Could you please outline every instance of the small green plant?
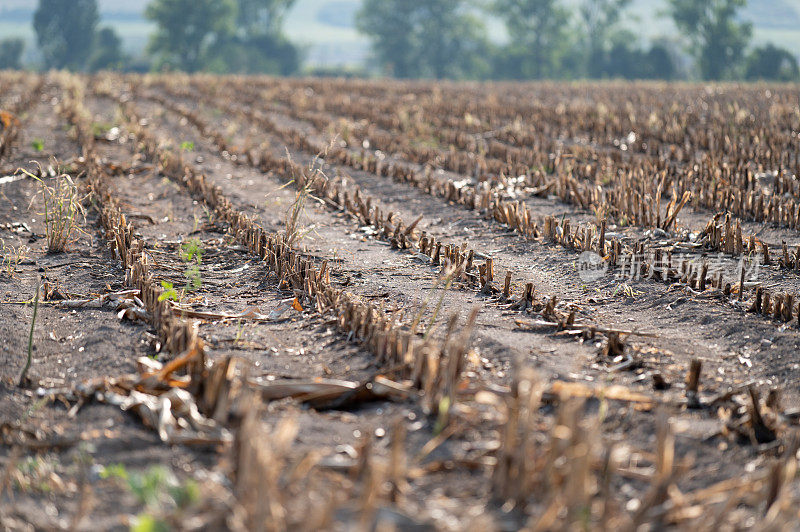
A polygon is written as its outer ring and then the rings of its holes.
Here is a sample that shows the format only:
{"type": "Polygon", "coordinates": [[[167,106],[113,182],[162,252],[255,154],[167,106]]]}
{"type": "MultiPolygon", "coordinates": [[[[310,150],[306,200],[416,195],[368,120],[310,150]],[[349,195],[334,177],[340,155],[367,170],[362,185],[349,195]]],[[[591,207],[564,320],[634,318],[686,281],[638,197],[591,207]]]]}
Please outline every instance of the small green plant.
{"type": "Polygon", "coordinates": [[[142,472],[128,472],[123,464],[114,464],[100,469],[99,476],[104,479],[118,479],[124,484],[140,505],[144,507],[144,511],[137,516],[135,525],[130,529],[146,531],[169,529],[164,522],[155,516],[170,506],[180,509],[185,509],[198,501],[200,497],[199,488],[195,482],[191,480],[180,482],[169,470],[162,466],[153,466],[142,472]]]}
{"type": "Polygon", "coordinates": [[[142,513],[136,516],[130,527],[130,532],[169,532],[171,529],[166,522],[154,516],[147,513],[142,513]]]}
{"type": "Polygon", "coordinates": [[[195,143],[192,141],[183,141],[180,146],[181,150],[189,152],[191,152],[195,150],[195,143]]]}
{"type": "Polygon", "coordinates": [[[143,473],[138,473],[128,474],[125,479],[131,492],[136,498],[139,503],[146,506],[151,506],[159,503],[160,496],[165,490],[169,477],[169,473],[164,467],[158,466],[153,466],[143,473]]]}
{"type": "Polygon", "coordinates": [[[207,205],[203,204],[202,207],[203,209],[209,224],[213,224],[214,222],[214,212],[209,209],[207,205]]]}
{"type": "Polygon", "coordinates": [[[181,258],[187,265],[184,274],[187,280],[186,289],[191,291],[201,288],[202,284],[202,277],[200,267],[204,251],[201,243],[199,239],[190,239],[182,244],[181,258]]]}
{"type": "Polygon", "coordinates": [[[193,264],[186,268],[184,273],[187,279],[186,290],[191,291],[197,290],[202,287],[202,276],[198,265],[193,264]]]}
{"type": "Polygon", "coordinates": [[[51,185],[39,177],[25,170],[20,170],[38,182],[39,188],[31,203],[38,197],[41,197],[44,205],[44,211],[39,214],[44,216],[48,248],[48,253],[62,253],[73,240],[73,235],[76,231],[83,232],[79,225],[85,220],[85,210],[82,204],[84,198],[80,197],[78,187],[68,174],[61,174],[54,178],[51,185]]]}
{"type": "Polygon", "coordinates": [[[129,475],[124,465],[120,463],[102,467],[99,472],[99,477],[103,479],[118,478],[123,480],[127,480],[129,475]]]}
{"type": "Polygon", "coordinates": [[[31,143],[31,147],[37,152],[41,153],[44,149],[44,141],[43,139],[35,138],[37,139],[33,139],[31,143]]]}
{"type": "Polygon", "coordinates": [[[15,472],[11,474],[17,489],[23,492],[27,492],[32,491],[44,494],[48,494],[58,490],[58,485],[53,483],[53,479],[59,467],[59,463],[57,458],[51,458],[33,455],[27,457],[17,464],[15,472]]]}
{"type": "Polygon", "coordinates": [[[245,329],[245,323],[242,319],[238,320],[237,331],[234,341],[234,345],[240,345],[245,329]]]}
{"type": "Polygon", "coordinates": [[[434,428],[434,435],[439,435],[447,426],[449,422],[450,406],[451,408],[450,399],[447,395],[439,400],[437,418],[434,428]]]}
{"type": "Polygon", "coordinates": [[[172,283],[165,281],[161,281],[161,285],[164,290],[159,296],[157,301],[162,301],[169,300],[177,302],[180,302],[181,296],[178,292],[174,287],[172,283]]]}
{"type": "Polygon", "coordinates": [[[201,241],[195,238],[182,243],[182,250],[181,257],[184,262],[196,261],[200,263],[204,252],[201,241]]]}
{"type": "Polygon", "coordinates": [[[92,122],[91,127],[92,133],[95,138],[102,138],[114,127],[110,124],[106,123],[92,122]]]}

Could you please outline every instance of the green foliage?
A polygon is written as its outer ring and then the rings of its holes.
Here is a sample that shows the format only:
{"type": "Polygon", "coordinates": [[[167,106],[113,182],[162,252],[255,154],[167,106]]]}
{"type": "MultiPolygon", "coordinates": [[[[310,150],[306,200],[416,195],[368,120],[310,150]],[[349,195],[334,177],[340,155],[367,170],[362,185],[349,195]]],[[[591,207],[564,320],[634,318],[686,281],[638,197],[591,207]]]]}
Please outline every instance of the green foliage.
{"type": "Polygon", "coordinates": [[[300,50],[282,34],[244,36],[240,35],[229,37],[218,45],[208,54],[204,68],[210,72],[222,74],[228,73],[290,75],[294,74],[300,69],[301,57],[300,50]]]}
{"type": "Polygon", "coordinates": [[[676,74],[676,67],[670,51],[663,43],[653,43],[648,51],[635,45],[635,38],[630,32],[624,31],[617,34],[612,41],[611,49],[603,56],[597,59],[598,63],[596,73],[596,77],[602,77],[632,79],[673,79],[676,74]]]}
{"type": "Polygon", "coordinates": [[[428,64],[424,76],[440,79],[445,77],[458,78],[481,78],[486,76],[489,66],[481,61],[487,49],[487,37],[484,25],[469,9],[470,4],[461,0],[424,1],[420,15],[423,47],[419,52],[418,60],[428,64]],[[427,35],[428,39],[423,38],[427,35]]]}
{"type": "Polygon", "coordinates": [[[181,298],[180,295],[174,287],[173,284],[166,281],[161,281],[161,285],[164,290],[159,296],[157,301],[162,301],[169,300],[179,302],[181,298]]]}
{"type": "Polygon", "coordinates": [[[166,522],[147,513],[144,513],[137,515],[130,527],[130,532],[169,532],[171,529],[166,522]]]}
{"type": "Polygon", "coordinates": [[[356,22],[358,29],[372,40],[372,51],[376,59],[386,72],[398,78],[409,78],[417,75],[417,66],[415,60],[420,46],[415,26],[416,22],[410,14],[416,4],[415,0],[365,0],[361,8],[356,15],[356,22]]]}
{"type": "Polygon", "coordinates": [[[514,59],[512,63],[522,79],[532,78],[537,79],[557,77],[561,70],[561,62],[570,50],[570,12],[557,0],[495,0],[494,11],[505,21],[511,40],[508,51],[514,59]]]}
{"type": "Polygon", "coordinates": [[[236,18],[237,26],[246,36],[251,37],[262,35],[280,35],[286,13],[292,8],[297,0],[237,0],[237,14],[236,18]]]}
{"type": "Polygon", "coordinates": [[[299,51],[282,33],[282,27],[285,16],[296,0],[224,0],[217,2],[213,0],[154,0],[146,10],[146,17],[158,24],[158,32],[152,37],[148,50],[158,58],[157,66],[161,68],[176,68],[191,72],[202,70],[218,73],[265,73],[287,75],[295,73],[299,68],[301,59],[299,51]]]}
{"type": "Polygon", "coordinates": [[[20,38],[11,38],[0,41],[0,70],[9,69],[22,69],[21,60],[22,54],[24,50],[25,44],[24,40],[20,38]]]}
{"type": "Polygon", "coordinates": [[[594,78],[619,78],[636,79],[674,76],[675,70],[672,56],[662,44],[654,44],[649,50],[639,47],[635,34],[621,28],[620,23],[631,0],[583,0],[575,11],[578,15],[575,19],[563,0],[496,0],[491,4],[495,14],[505,21],[510,37],[510,43],[495,51],[493,63],[495,77],[506,79],[567,79],[579,77],[594,78]]]}
{"type": "Polygon", "coordinates": [[[111,130],[113,126],[109,123],[93,122],[91,126],[92,133],[95,138],[102,138],[111,130]]]}
{"type": "Polygon", "coordinates": [[[31,147],[37,152],[42,152],[44,149],[44,140],[39,138],[36,138],[31,141],[31,147]]]}
{"type": "Polygon", "coordinates": [[[99,17],[96,0],[39,0],[39,4],[33,18],[33,26],[37,36],[37,41],[43,57],[45,69],[63,69],[80,70],[84,69],[91,54],[99,17]]]}
{"type": "Polygon", "coordinates": [[[695,58],[699,72],[703,79],[713,80],[730,79],[736,77],[739,68],[743,62],[745,50],[751,37],[752,27],[750,23],[738,21],[738,11],[746,5],[746,0],[668,0],[669,13],[680,31],[685,34],[689,42],[689,52],[695,58]]]}
{"type": "Polygon", "coordinates": [[[153,466],[142,472],[128,472],[123,464],[115,464],[101,468],[99,476],[104,479],[117,479],[123,482],[127,489],[136,499],[139,505],[144,506],[144,511],[138,515],[132,524],[130,530],[143,532],[166,531],[170,530],[169,525],[163,520],[154,516],[163,513],[164,508],[173,507],[183,510],[198,502],[200,498],[199,486],[192,480],[181,482],[166,468],[162,466],[153,466]]]}
{"type": "Polygon", "coordinates": [[[90,71],[94,72],[102,70],[118,70],[123,69],[129,58],[122,52],[122,41],[113,28],[109,27],[105,27],[98,31],[95,37],[94,45],[94,49],[88,63],[90,71]]]}
{"type": "Polygon", "coordinates": [[[654,42],[649,50],[645,59],[645,63],[648,68],[648,72],[644,77],[653,79],[674,80],[678,75],[678,70],[674,56],[674,54],[665,43],[654,42]]]}
{"type": "MultiPolygon", "coordinates": [[[[153,466],[143,472],[130,472],[121,464],[113,464],[100,469],[100,478],[121,480],[136,499],[138,503],[148,509],[162,508],[171,504],[178,508],[186,508],[197,502],[200,498],[200,489],[194,481],[179,482],[169,470],[162,466],[153,466]]],[[[160,530],[151,528],[153,522],[147,513],[139,515],[139,520],[145,517],[141,530],[160,530]]]]}
{"type": "Polygon", "coordinates": [[[747,57],[745,75],[746,79],[751,80],[796,81],[800,78],[800,70],[797,59],[789,50],[777,47],[772,44],[753,49],[747,57]]]}
{"type": "Polygon", "coordinates": [[[446,428],[449,423],[449,415],[451,406],[449,397],[445,396],[440,399],[437,411],[437,419],[435,423],[433,431],[434,435],[439,435],[446,428]]]}
{"type": "Polygon", "coordinates": [[[585,30],[584,44],[586,57],[586,72],[589,77],[603,77],[603,65],[608,59],[609,46],[611,42],[611,36],[619,31],[618,26],[623,10],[630,5],[631,0],[585,0],[580,9],[581,20],[585,30]]]}
{"type": "Polygon", "coordinates": [[[167,492],[178,508],[187,508],[199,500],[200,496],[200,491],[198,485],[190,479],[183,483],[170,483],[167,487],[167,492]]]}
{"type": "Polygon", "coordinates": [[[463,0],[430,0],[426,2],[418,2],[414,0],[365,0],[356,17],[357,28],[371,39],[374,58],[388,74],[401,78],[425,77],[442,78],[474,78],[485,77],[489,70],[487,59],[488,46],[485,27],[470,9],[470,4],[463,0]]]}
{"type": "Polygon", "coordinates": [[[386,72],[398,78],[409,78],[417,75],[417,66],[415,62],[420,46],[416,22],[410,14],[416,4],[415,0],[365,0],[361,8],[356,15],[356,22],[358,29],[372,40],[372,51],[376,59],[386,72]]]}
{"type": "Polygon", "coordinates": [[[365,66],[353,65],[335,65],[333,66],[309,66],[303,70],[303,75],[322,78],[331,77],[351,79],[368,77],[368,72],[365,66]]]}
{"type": "Polygon", "coordinates": [[[199,239],[190,239],[182,244],[182,248],[181,259],[188,265],[184,273],[187,281],[186,290],[196,290],[202,287],[202,277],[200,267],[204,251],[201,243],[199,239]]]}
{"type": "Polygon", "coordinates": [[[57,472],[60,465],[57,457],[35,456],[27,456],[16,465],[16,469],[19,471],[20,475],[13,475],[15,488],[20,491],[25,492],[33,491],[43,494],[48,494],[53,492],[56,486],[53,481],[54,477],[57,478],[57,472]]]}
{"type": "Polygon", "coordinates": [[[158,503],[161,495],[165,488],[171,473],[162,466],[155,466],[149,468],[145,473],[135,473],[128,475],[125,479],[131,492],[136,498],[139,504],[150,506],[158,503]]]}
{"type": "Polygon", "coordinates": [[[180,144],[181,150],[182,150],[190,152],[194,151],[195,147],[195,143],[192,141],[185,141],[180,144]]]}
{"type": "Polygon", "coordinates": [[[232,34],[236,13],[236,5],[234,0],[153,0],[145,9],[145,17],[157,24],[157,28],[148,45],[148,51],[158,59],[157,65],[162,68],[172,68],[192,72],[200,70],[208,56],[209,50],[232,34]]]}
{"type": "Polygon", "coordinates": [[[182,244],[182,250],[181,257],[184,262],[195,262],[199,265],[201,262],[204,251],[200,240],[195,238],[187,241],[182,244]]]}
{"type": "MultiPolygon", "coordinates": [[[[44,216],[45,229],[49,253],[60,253],[65,251],[67,247],[73,240],[74,232],[86,233],[80,226],[85,220],[85,209],[82,204],[86,197],[80,197],[78,186],[68,174],[62,174],[52,179],[45,180],[23,169],[22,171],[37,182],[38,186],[37,194],[31,199],[31,204],[40,197],[44,208],[39,214],[44,216]]],[[[43,141],[34,141],[33,147],[38,150],[43,149],[43,141]]]]}
{"type": "Polygon", "coordinates": [[[103,467],[100,469],[99,474],[100,478],[105,479],[114,478],[118,478],[123,480],[127,480],[129,476],[127,470],[124,465],[119,463],[103,467]]]}
{"type": "Polygon", "coordinates": [[[196,502],[199,498],[199,488],[193,481],[189,480],[183,483],[179,482],[169,470],[162,466],[152,466],[144,472],[135,472],[126,475],[124,479],[127,483],[129,489],[139,502],[147,507],[152,507],[171,502],[180,508],[185,508],[196,502]]]}

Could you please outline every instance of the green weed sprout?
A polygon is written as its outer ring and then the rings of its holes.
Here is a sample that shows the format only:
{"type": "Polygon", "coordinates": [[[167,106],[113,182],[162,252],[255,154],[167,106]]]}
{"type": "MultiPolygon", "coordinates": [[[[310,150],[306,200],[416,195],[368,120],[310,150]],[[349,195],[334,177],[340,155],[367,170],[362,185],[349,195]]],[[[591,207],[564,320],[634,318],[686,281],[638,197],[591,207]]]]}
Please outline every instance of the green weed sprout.
{"type": "Polygon", "coordinates": [[[196,290],[202,287],[202,276],[200,270],[200,265],[202,261],[202,257],[204,252],[202,245],[199,239],[192,239],[182,243],[182,248],[181,259],[188,265],[184,273],[187,280],[186,290],[196,290]]]}
{"type": "Polygon", "coordinates": [[[179,302],[181,298],[180,295],[174,287],[172,283],[165,281],[161,281],[161,285],[164,290],[159,296],[157,301],[173,300],[171,301],[179,302]]]}

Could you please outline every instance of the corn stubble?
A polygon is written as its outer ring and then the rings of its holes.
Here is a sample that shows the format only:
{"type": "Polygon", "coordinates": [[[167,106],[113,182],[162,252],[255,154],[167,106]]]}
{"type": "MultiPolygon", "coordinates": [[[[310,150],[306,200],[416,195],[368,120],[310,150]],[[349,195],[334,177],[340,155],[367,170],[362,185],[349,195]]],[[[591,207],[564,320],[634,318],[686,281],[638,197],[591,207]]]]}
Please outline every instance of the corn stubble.
{"type": "MultiPolygon", "coordinates": [[[[468,463],[463,457],[438,462],[429,455],[448,440],[469,441],[477,423],[494,435],[481,460],[471,462],[470,474],[486,486],[477,498],[489,513],[473,523],[479,529],[525,528],[532,530],[665,528],[707,529],[752,523],[760,529],[786,529],[796,524],[798,499],[793,487],[799,440],[775,392],[762,399],[751,385],[711,397],[702,393],[702,363],[693,360],[688,371],[684,398],[661,400],[615,387],[589,387],[579,383],[547,383],[534,370],[519,364],[508,387],[478,388],[468,375],[471,341],[480,306],[462,318],[448,315],[440,332],[436,326],[439,303],[424,334],[416,334],[422,311],[410,322],[331,284],[329,263],[313,260],[296,247],[303,234],[301,218],[305,200],[311,197],[376,230],[376,237],[437,267],[441,284],[472,290],[494,306],[526,316],[533,314],[560,331],[579,331],[586,340],[602,333],[608,338],[601,356],[615,363],[626,354],[623,332],[576,322],[575,310],[560,304],[556,295],[539,294],[531,281],[515,288],[511,270],[499,276],[495,259],[463,244],[442,242],[418,229],[422,216],[407,224],[354,184],[252,149],[243,158],[256,167],[292,178],[298,198],[287,213],[285,232],[270,232],[236,208],[223,192],[145,127],[131,104],[116,94],[128,127],[143,152],[169,177],[223,222],[253,258],[260,260],[272,285],[295,296],[305,313],[329,320],[342,337],[362,344],[383,374],[353,385],[363,396],[416,404],[427,418],[432,438],[421,447],[410,439],[404,419],[393,422],[387,446],[363,437],[350,463],[333,465],[315,451],[297,451],[302,412],[291,408],[281,416],[270,415],[270,401],[288,397],[319,409],[338,408],[354,395],[341,383],[317,382],[282,390],[251,380],[252,364],[236,357],[209,358],[198,332],[198,322],[186,319],[161,297],[163,290],[134,227],[112,193],[105,165],[99,160],[79,78],[62,77],[67,93],[61,111],[83,147],[88,181],[106,235],[125,272],[125,284],[136,290],[168,360],[164,364],[140,359],[138,374],[87,382],[62,396],[67,400],[101,400],[134,412],[166,442],[224,446],[226,482],[209,482],[204,493],[207,504],[182,516],[169,516],[174,524],[240,530],[403,529],[409,516],[442,501],[412,499],[412,487],[422,479],[468,463]],[[684,487],[693,470],[691,458],[677,456],[675,430],[669,414],[684,409],[716,411],[726,437],[772,453],[767,465],[742,478],[725,479],[695,490],[684,487]],[[604,436],[605,412],[610,402],[653,413],[653,447],[645,450],[604,436]],[[620,487],[635,482],[638,495],[620,487]]],[[[737,286],[709,276],[707,267],[676,266],[659,249],[648,256],[644,249],[607,235],[607,216],[629,215],[632,223],[667,231],[675,229],[677,216],[691,201],[704,205],[738,204],[736,212],[796,226],[796,214],[760,203],[758,194],[722,197],[715,192],[695,195],[685,183],[673,181],[665,212],[659,206],[668,181],[662,173],[655,197],[638,194],[605,194],[569,175],[531,175],[539,194],[552,194],[566,202],[601,213],[596,224],[576,224],[549,216],[537,220],[523,202],[506,198],[487,181],[473,186],[434,178],[430,170],[386,163],[366,152],[359,157],[335,143],[324,147],[293,130],[253,114],[252,119],[278,133],[290,145],[352,167],[387,176],[479,213],[523,237],[576,251],[595,251],[613,267],[661,282],[680,283],[701,292],[709,288],[743,303],[747,287],[743,272],[737,286]]],[[[700,237],[706,247],[734,256],[760,248],[765,263],[771,261],[767,244],[742,238],[739,222],[717,214],[700,237]]],[[[749,305],[750,311],[784,323],[794,319],[795,297],[757,288],[749,305]]],[[[48,186],[45,204],[65,206],[70,221],[84,212],[71,209],[75,183],[67,179],[48,186]]],[[[165,99],[162,104],[183,115],[222,151],[234,149],[199,116],[165,99]]],[[[53,252],[68,245],[73,231],[63,224],[54,228],[53,252]]],[[[784,246],[778,260],[782,268],[797,269],[797,255],[784,246]]],[[[495,164],[491,157],[470,166],[478,176],[495,164]]],[[[480,153],[511,156],[499,147],[486,143],[480,153]]],[[[369,132],[357,126],[347,133],[351,141],[369,132]]],[[[447,162],[463,172],[465,163],[454,156],[447,162]]],[[[565,167],[560,155],[552,166],[565,167]]],[[[475,142],[462,136],[453,143],[475,142]]]]}

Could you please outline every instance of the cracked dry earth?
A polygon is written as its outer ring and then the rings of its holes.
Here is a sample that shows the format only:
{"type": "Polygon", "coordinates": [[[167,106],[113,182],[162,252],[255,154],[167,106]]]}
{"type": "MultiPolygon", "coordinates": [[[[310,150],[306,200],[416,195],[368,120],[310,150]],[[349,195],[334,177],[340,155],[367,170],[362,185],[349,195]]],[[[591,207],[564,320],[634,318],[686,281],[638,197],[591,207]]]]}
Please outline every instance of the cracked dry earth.
{"type": "Polygon", "coordinates": [[[308,79],[2,73],[0,77],[0,109],[8,113],[0,131],[0,335],[0,521],[4,529],[417,530],[696,529],[797,529],[800,498],[797,480],[800,362],[800,237],[800,111],[796,86],[616,84],[471,84],[308,79]],[[53,252],[52,236],[60,231],[67,249],[53,252]]]}

